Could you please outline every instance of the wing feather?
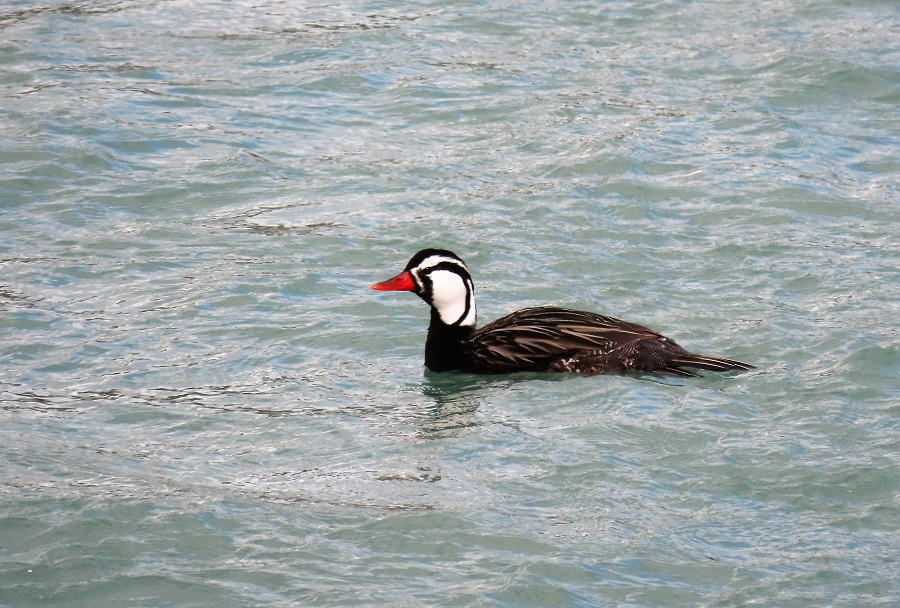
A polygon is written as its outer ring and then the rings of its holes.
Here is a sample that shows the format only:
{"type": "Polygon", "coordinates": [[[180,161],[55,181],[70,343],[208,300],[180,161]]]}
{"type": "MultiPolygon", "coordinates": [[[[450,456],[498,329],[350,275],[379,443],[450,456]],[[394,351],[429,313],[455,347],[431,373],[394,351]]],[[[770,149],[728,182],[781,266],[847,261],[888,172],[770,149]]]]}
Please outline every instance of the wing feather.
{"type": "Polygon", "coordinates": [[[521,369],[529,367],[538,369],[559,358],[589,352],[596,358],[620,349],[634,342],[647,339],[665,339],[661,334],[640,325],[593,313],[553,307],[538,307],[525,309],[503,317],[475,331],[471,339],[472,356],[495,364],[500,372],[506,367],[521,369]]]}

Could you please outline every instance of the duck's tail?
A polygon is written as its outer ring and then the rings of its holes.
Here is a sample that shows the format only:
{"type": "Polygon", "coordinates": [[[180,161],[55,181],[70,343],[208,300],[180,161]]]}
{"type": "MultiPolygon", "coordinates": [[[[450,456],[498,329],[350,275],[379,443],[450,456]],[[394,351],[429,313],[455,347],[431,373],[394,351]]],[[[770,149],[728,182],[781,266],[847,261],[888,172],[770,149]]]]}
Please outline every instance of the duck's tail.
{"type": "Polygon", "coordinates": [[[680,368],[685,367],[697,368],[710,371],[721,372],[740,370],[745,371],[755,369],[755,366],[735,360],[725,358],[700,355],[686,352],[668,361],[666,367],[665,371],[670,374],[682,376],[694,376],[695,374],[680,368]]]}

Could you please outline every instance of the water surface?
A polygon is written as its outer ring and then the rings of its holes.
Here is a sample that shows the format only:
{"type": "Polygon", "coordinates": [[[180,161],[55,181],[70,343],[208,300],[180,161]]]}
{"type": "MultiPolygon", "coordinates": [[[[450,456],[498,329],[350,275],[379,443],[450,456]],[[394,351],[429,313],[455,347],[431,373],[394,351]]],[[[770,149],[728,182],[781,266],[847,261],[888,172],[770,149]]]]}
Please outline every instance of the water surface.
{"type": "Polygon", "coordinates": [[[408,3],[409,2],[10,2],[0,8],[0,345],[0,604],[11,606],[535,606],[895,606],[898,599],[900,345],[898,341],[900,14],[893,2],[557,2],[408,3]],[[557,304],[601,312],[651,326],[693,350],[752,362],[754,372],[683,380],[652,376],[483,378],[422,372],[427,307],[411,295],[371,293],[368,284],[395,275],[416,250],[446,246],[467,260],[476,282],[481,323],[530,304],[557,304]]]}

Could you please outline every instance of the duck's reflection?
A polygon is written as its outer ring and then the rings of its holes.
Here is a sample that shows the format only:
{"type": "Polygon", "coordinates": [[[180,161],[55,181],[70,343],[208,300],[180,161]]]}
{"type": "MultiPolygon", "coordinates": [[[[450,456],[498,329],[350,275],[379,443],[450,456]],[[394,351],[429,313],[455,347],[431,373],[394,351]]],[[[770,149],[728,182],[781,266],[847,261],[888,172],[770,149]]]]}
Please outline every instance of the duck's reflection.
{"type": "Polygon", "coordinates": [[[485,400],[490,400],[507,393],[520,383],[537,380],[560,381],[563,375],[538,373],[522,373],[507,375],[478,375],[463,373],[438,373],[425,370],[421,388],[423,395],[434,401],[421,427],[421,434],[428,438],[439,438],[457,435],[472,427],[488,423],[510,425],[508,421],[500,422],[490,415],[479,414],[478,411],[485,400]]]}
{"type": "Polygon", "coordinates": [[[481,376],[458,373],[437,373],[426,370],[421,387],[422,393],[434,402],[423,422],[421,429],[422,435],[427,438],[439,438],[457,435],[472,427],[481,424],[477,412],[487,389],[507,384],[497,377],[481,376]]]}

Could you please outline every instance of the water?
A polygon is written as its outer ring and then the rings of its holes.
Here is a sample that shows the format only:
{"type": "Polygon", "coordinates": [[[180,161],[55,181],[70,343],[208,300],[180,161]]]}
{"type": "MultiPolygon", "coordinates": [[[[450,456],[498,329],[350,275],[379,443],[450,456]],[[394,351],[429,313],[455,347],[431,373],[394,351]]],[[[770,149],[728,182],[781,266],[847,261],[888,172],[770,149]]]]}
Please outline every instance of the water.
{"type": "Polygon", "coordinates": [[[895,606],[899,599],[900,344],[898,340],[900,16],[895,2],[864,1],[468,3],[52,2],[6,2],[0,9],[0,205],[0,604],[7,606],[533,606],[895,606]],[[575,378],[436,376],[421,371],[427,308],[412,295],[369,292],[425,245],[450,248],[467,260],[474,274],[482,323],[529,304],[561,304],[610,314],[653,327],[693,350],[754,362],[755,372],[684,380],[652,376],[575,378]]]}

